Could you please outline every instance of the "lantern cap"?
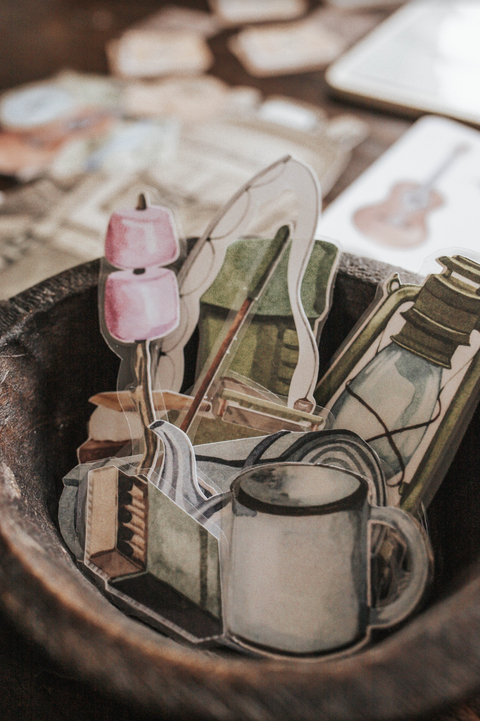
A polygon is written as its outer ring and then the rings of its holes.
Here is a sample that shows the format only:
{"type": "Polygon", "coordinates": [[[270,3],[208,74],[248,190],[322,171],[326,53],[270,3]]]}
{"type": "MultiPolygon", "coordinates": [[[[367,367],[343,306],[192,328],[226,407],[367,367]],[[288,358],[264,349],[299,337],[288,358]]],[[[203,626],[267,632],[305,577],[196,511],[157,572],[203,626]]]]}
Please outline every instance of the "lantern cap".
{"type": "Polygon", "coordinates": [[[436,260],[444,267],[441,273],[428,276],[411,308],[401,314],[407,321],[400,331],[390,339],[397,344],[437,365],[450,368],[453,354],[459,345],[469,345],[471,332],[480,325],[480,265],[474,261],[459,255],[450,257],[444,256],[436,260]]]}

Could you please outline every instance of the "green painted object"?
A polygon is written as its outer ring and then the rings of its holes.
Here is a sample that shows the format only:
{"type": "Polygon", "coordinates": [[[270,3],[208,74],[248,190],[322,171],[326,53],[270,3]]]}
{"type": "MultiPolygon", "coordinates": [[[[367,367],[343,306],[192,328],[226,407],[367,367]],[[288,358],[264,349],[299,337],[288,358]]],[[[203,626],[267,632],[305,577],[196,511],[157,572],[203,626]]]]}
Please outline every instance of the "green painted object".
{"type": "MultiPolygon", "coordinates": [[[[229,369],[254,381],[275,394],[286,396],[298,358],[298,342],[287,290],[288,249],[254,311],[254,316],[229,369]]],[[[214,282],[201,298],[199,327],[200,339],[197,366],[197,375],[203,369],[216,341],[225,333],[225,325],[230,313],[239,309],[249,289],[253,287],[273,258],[275,246],[272,240],[246,238],[236,241],[228,248],[224,263],[214,282]]],[[[339,249],[330,242],[316,240],[302,285],[302,302],[308,319],[318,339],[321,328],[320,323],[325,317],[339,249]]]]}
{"type": "Polygon", "coordinates": [[[221,618],[221,601],[218,540],[155,486],[149,485],[149,521],[148,534],[151,541],[148,545],[147,570],[156,578],[167,583],[203,609],[208,611],[216,618],[221,618]]]}

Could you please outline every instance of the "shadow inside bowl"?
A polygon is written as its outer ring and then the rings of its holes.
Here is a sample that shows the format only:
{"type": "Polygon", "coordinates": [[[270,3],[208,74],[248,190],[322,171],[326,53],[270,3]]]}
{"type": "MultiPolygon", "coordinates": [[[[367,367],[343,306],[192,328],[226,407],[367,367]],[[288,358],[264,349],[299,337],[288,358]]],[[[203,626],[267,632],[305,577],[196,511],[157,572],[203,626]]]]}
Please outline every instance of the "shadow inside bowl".
{"type": "MultiPolygon", "coordinates": [[[[426,607],[417,617],[356,656],[329,662],[259,661],[230,652],[195,650],[165,637],[119,611],[78,571],[60,536],[56,517],[63,476],[76,464],[76,449],[85,439],[92,394],[115,388],[119,361],[107,347],[99,331],[97,312],[97,261],[63,273],[2,304],[0,316],[1,437],[0,494],[0,601],[14,620],[59,662],[84,677],[148,709],[186,718],[237,719],[366,719],[414,718],[470,696],[480,690],[480,580],[476,566],[480,548],[478,480],[480,413],[476,411],[452,464],[428,512],[429,530],[435,554],[435,579],[426,607]]],[[[375,296],[376,285],[386,275],[386,266],[345,255],[337,278],[332,309],[320,343],[322,368],[375,296]]],[[[191,374],[194,366],[195,342],[189,343],[187,365],[191,374]]]]}

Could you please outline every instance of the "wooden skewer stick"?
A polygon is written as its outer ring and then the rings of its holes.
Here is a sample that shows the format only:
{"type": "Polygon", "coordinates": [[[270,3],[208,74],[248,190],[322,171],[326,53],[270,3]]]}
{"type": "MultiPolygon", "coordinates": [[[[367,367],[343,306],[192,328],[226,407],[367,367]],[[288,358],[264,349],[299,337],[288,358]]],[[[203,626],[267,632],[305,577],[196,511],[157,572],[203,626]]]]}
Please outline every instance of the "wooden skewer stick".
{"type": "MultiPolygon", "coordinates": [[[[144,431],[144,452],[138,468],[139,472],[147,472],[152,469],[156,455],[159,448],[158,437],[148,428],[156,419],[152,390],[151,375],[151,357],[149,340],[137,341],[135,364],[136,385],[135,392],[135,398],[144,431]]],[[[147,193],[139,193],[136,210],[147,210],[149,203],[147,193]]]]}
{"type": "Polygon", "coordinates": [[[136,207],[136,210],[145,210],[149,207],[149,202],[148,195],[143,192],[139,194],[136,207]]]}
{"type": "Polygon", "coordinates": [[[222,363],[230,350],[247,318],[252,305],[257,301],[265,290],[279,263],[286,249],[290,233],[288,226],[282,226],[277,232],[274,241],[279,239],[280,243],[273,259],[255,287],[253,291],[249,292],[242,304],[224,338],[194,397],[186,414],[180,426],[181,431],[188,433],[196,416],[201,404],[220,372],[222,363]]]}
{"type": "Polygon", "coordinates": [[[135,371],[137,382],[135,390],[135,397],[136,403],[144,431],[144,453],[139,465],[139,473],[143,470],[148,470],[152,468],[158,448],[158,437],[151,431],[149,427],[156,419],[152,394],[151,383],[151,359],[149,345],[149,340],[137,342],[137,349],[135,367],[135,371]]]}

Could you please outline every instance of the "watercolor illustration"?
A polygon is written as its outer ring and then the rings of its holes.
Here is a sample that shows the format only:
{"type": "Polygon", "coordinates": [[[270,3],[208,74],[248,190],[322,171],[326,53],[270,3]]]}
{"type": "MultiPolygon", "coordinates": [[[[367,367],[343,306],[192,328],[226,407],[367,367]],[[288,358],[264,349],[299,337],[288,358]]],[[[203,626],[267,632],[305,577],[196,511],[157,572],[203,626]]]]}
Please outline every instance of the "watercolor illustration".
{"type": "Polygon", "coordinates": [[[108,228],[99,288],[99,312],[103,337],[121,360],[117,390],[97,394],[87,442],[79,449],[81,463],[66,475],[58,514],[62,533],[79,566],[115,604],[163,632],[198,646],[228,646],[251,654],[270,657],[324,658],[356,651],[369,642],[372,629],[396,626],[418,607],[431,577],[431,550],[425,533],[411,514],[389,506],[385,468],[376,450],[348,427],[329,428],[333,418],[320,407],[313,395],[318,373],[320,332],[329,309],[337,252],[330,244],[314,241],[321,196],[312,170],[287,156],[262,172],[237,193],[187,253],[170,211],[140,196],[137,207],[114,212],[108,228]],[[184,390],[184,350],[198,324],[197,372],[192,388],[184,390]],[[401,544],[409,558],[409,570],[399,582],[400,571],[385,557],[388,532],[401,544]],[[268,373],[261,367],[272,357],[268,373]],[[372,573],[372,564],[384,571],[372,573]]]}
{"type": "Polygon", "coordinates": [[[387,198],[379,203],[362,207],[355,212],[352,219],[355,226],[365,235],[383,245],[391,247],[406,248],[416,246],[424,242],[428,237],[429,232],[428,225],[429,215],[448,201],[435,187],[440,178],[449,170],[458,157],[468,151],[469,147],[466,143],[458,143],[448,154],[429,177],[422,184],[409,181],[398,182],[392,187],[387,198]]]}
{"type": "Polygon", "coordinates": [[[334,428],[348,428],[362,436],[379,455],[387,482],[389,505],[396,505],[416,513],[427,506],[440,484],[472,414],[480,391],[480,335],[478,330],[480,315],[480,265],[464,256],[443,257],[437,259],[442,268],[441,273],[429,275],[422,286],[401,284],[397,275],[387,280],[366,318],[343,345],[330,369],[320,381],[316,391],[317,401],[328,407],[334,416],[334,428]]]}

